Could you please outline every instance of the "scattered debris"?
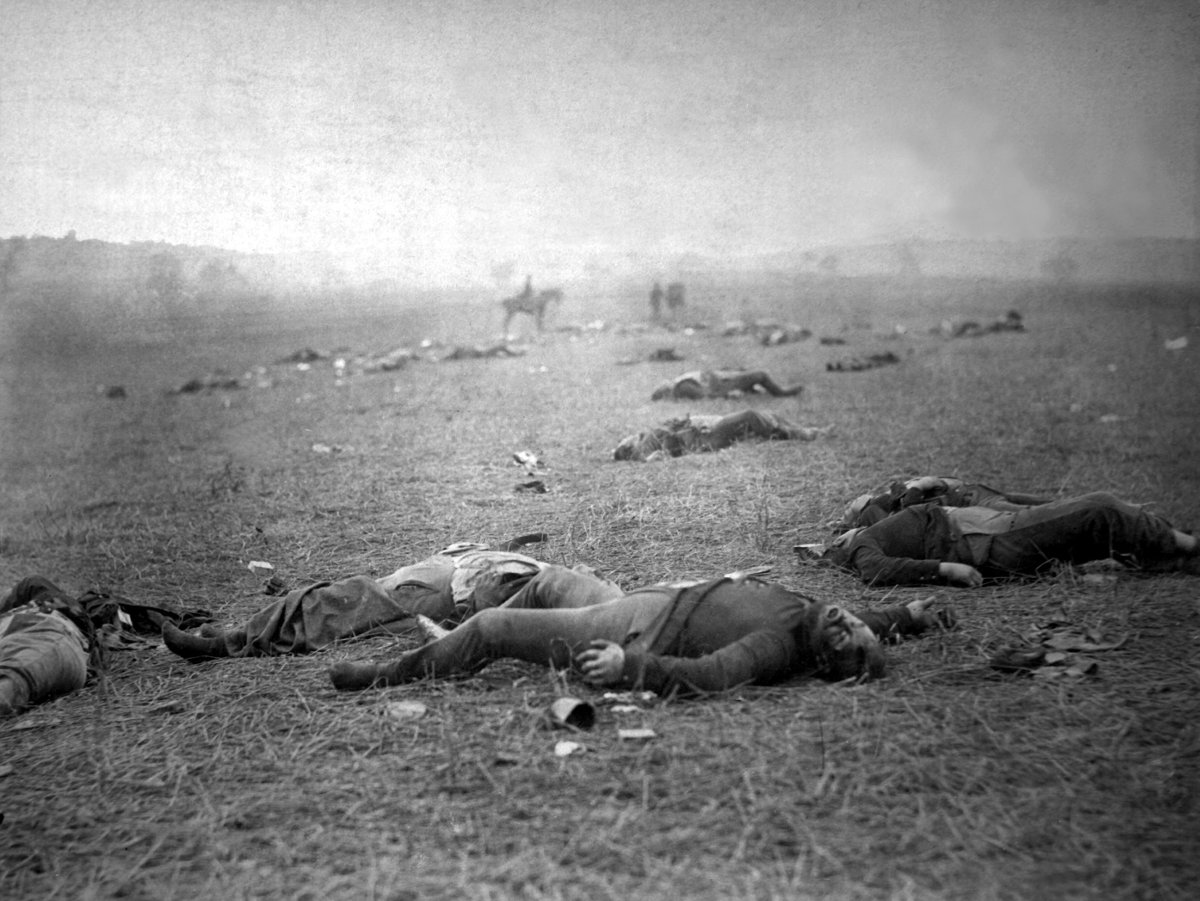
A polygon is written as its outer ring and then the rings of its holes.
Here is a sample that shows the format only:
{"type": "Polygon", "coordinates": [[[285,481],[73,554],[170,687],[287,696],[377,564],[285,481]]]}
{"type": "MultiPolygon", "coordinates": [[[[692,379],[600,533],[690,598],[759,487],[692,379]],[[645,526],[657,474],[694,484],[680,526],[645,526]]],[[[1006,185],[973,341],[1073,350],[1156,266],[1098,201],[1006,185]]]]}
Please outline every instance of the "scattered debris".
{"type": "Polygon", "coordinates": [[[1078,656],[1080,652],[1093,653],[1116,650],[1124,646],[1128,639],[1128,633],[1116,639],[1107,639],[1096,629],[1051,623],[1033,631],[1028,637],[1028,644],[1003,649],[992,656],[990,666],[1002,672],[1031,674],[1041,679],[1065,677],[1073,678],[1094,675],[1098,672],[1098,661],[1086,656],[1078,656]]]}
{"type": "Polygon", "coordinates": [[[258,576],[265,576],[274,572],[274,566],[269,562],[257,560],[253,560],[248,563],[247,568],[253,573],[258,576]]]}
{"type": "Polygon", "coordinates": [[[46,728],[56,726],[61,724],[62,720],[58,718],[38,718],[27,714],[21,718],[17,724],[10,727],[10,731],[26,731],[41,728],[46,728]]]}
{"type": "Polygon", "coordinates": [[[631,692],[610,692],[603,693],[602,698],[602,703],[607,704],[627,704],[634,703],[647,704],[656,701],[658,697],[657,694],[651,691],[631,692]]]}
{"type": "Polygon", "coordinates": [[[98,394],[109,399],[125,399],[127,396],[127,392],[124,386],[120,385],[113,385],[109,386],[101,385],[96,388],[98,394]]]}
{"type": "Polygon", "coordinates": [[[631,728],[627,729],[618,729],[618,739],[624,741],[649,741],[657,737],[656,733],[652,729],[646,728],[631,728]]]}
{"type": "Polygon", "coordinates": [[[1103,414],[1098,418],[1098,422],[1106,424],[1112,424],[1121,421],[1123,417],[1117,414],[1103,414]]]}
{"type": "Polygon", "coordinates": [[[595,722],[595,708],[589,703],[574,697],[559,697],[546,710],[544,717],[546,723],[550,728],[559,729],[586,730],[591,729],[595,722]]]}
{"type": "Polygon", "coordinates": [[[561,740],[556,743],[554,749],[555,756],[560,757],[566,757],[579,752],[586,750],[584,746],[576,742],[571,741],[561,740]]]}
{"type": "Polygon", "coordinates": [[[844,339],[839,337],[830,337],[826,336],[819,339],[819,343],[824,346],[829,346],[844,345],[848,342],[844,339]]]}
{"type": "Polygon", "coordinates": [[[543,461],[533,452],[526,450],[513,452],[512,457],[515,464],[524,468],[527,480],[514,487],[517,492],[546,493],[548,489],[542,479],[536,478],[539,469],[543,467],[543,461]]]}
{"type": "Polygon", "coordinates": [[[273,575],[265,581],[263,588],[263,593],[269,596],[276,596],[286,594],[289,590],[287,583],[277,575],[273,575]]]}
{"type": "Polygon", "coordinates": [[[527,474],[533,476],[542,465],[542,461],[532,451],[522,450],[513,453],[512,457],[515,463],[525,468],[527,474]]]}
{"type": "Polygon", "coordinates": [[[393,719],[404,721],[422,718],[427,711],[426,705],[419,701],[406,700],[387,703],[384,709],[386,715],[393,719]]]}
{"type": "Polygon", "coordinates": [[[1165,341],[1164,345],[1165,349],[1173,351],[1185,349],[1188,345],[1188,338],[1185,336],[1181,336],[1177,338],[1165,341]]]}
{"type": "Polygon", "coordinates": [[[532,544],[546,542],[549,538],[549,534],[542,532],[538,532],[518,536],[500,545],[497,549],[507,551],[516,551],[525,546],[532,544]]]}

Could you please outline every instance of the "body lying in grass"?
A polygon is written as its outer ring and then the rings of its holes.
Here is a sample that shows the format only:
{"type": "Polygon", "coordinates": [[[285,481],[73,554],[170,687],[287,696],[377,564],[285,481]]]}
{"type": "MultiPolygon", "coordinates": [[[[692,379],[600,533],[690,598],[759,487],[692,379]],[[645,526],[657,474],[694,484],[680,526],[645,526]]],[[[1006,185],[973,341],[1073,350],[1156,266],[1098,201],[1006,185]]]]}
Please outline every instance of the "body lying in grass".
{"type": "Polygon", "coordinates": [[[934,503],[949,507],[981,506],[996,510],[1018,511],[1027,507],[1048,503],[1053,499],[1022,493],[1002,492],[980,483],[971,483],[952,477],[923,476],[902,482],[894,482],[886,493],[860,495],[845,508],[840,526],[844,530],[872,525],[885,517],[911,506],[924,503],[934,503]]]}
{"type": "Polygon", "coordinates": [[[82,688],[91,674],[103,667],[105,649],[143,646],[151,640],[138,635],[157,635],[166,622],[194,623],[210,619],[205,610],[178,612],[134,602],[92,590],[75,598],[43,576],[24,578],[0,600],[0,717],[16,714],[32,706],[82,688]]]}
{"type": "Polygon", "coordinates": [[[1167,520],[1106,493],[1099,492],[1011,510],[998,510],[983,506],[946,507],[934,502],[907,507],[869,526],[845,531],[825,552],[825,558],[859,575],[867,584],[892,585],[940,583],[977,588],[987,578],[1034,576],[1060,563],[1079,564],[1112,557],[1149,570],[1200,573],[1200,556],[1196,537],[1174,528],[1167,520]]]}
{"type": "Polygon", "coordinates": [[[680,400],[692,400],[739,397],[754,393],[763,393],[778,397],[799,395],[803,390],[803,385],[783,386],[776,382],[769,374],[761,370],[730,369],[726,370],[698,370],[685,373],[658,386],[652,393],[651,400],[675,399],[680,400]]]}
{"type": "MultiPolygon", "coordinates": [[[[504,602],[547,565],[535,559],[512,551],[489,549],[485,544],[457,543],[426,559],[400,568],[382,579],[363,575],[332,581],[320,582],[293,590],[238,625],[225,630],[205,626],[197,636],[168,625],[163,628],[163,641],[172,652],[191,660],[309,653],[340,641],[382,634],[401,634],[416,631],[415,616],[422,615],[440,623],[457,623],[481,610],[504,602]]],[[[597,583],[612,585],[597,577],[597,583]]]]}
{"type": "Polygon", "coordinates": [[[744,684],[772,684],[800,676],[817,675],[834,680],[882,676],[884,663],[879,639],[920,633],[940,621],[925,601],[854,615],[845,610],[768,583],[736,575],[698,583],[648,586],[626,593],[579,572],[550,565],[501,606],[478,613],[453,630],[386,663],[343,662],[330,669],[331,680],[337,689],[354,690],[471,673],[501,657],[576,670],[592,685],[640,688],[662,693],[699,694],[724,691],[744,684]]]}
{"type": "Polygon", "coordinates": [[[614,460],[649,461],[695,453],[720,451],[742,440],[753,438],[768,440],[811,440],[830,433],[830,428],[804,427],[798,426],[775,414],[748,409],[722,416],[714,415],[691,415],[667,421],[663,425],[623,438],[613,453],[614,460]]]}

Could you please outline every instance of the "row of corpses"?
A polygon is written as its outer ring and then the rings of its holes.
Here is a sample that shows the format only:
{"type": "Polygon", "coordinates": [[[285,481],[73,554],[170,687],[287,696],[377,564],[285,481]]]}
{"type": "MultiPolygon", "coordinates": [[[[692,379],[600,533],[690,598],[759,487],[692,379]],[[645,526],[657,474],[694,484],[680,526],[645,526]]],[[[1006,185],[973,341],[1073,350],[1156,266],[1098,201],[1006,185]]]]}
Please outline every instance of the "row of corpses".
{"type": "MultiPolygon", "coordinates": [[[[687,584],[653,585],[627,591],[580,562],[571,568],[541,562],[510,548],[461,543],[379,579],[364,575],[294,588],[243,623],[192,629],[207,613],[151,608],[93,591],[77,598],[43,579],[25,580],[0,602],[0,662],[13,663],[0,669],[0,716],[86,685],[88,654],[98,641],[112,649],[115,629],[161,635],[168,650],[189,661],[308,653],[365,636],[422,631],[427,643],[381,662],[342,660],[328,670],[334,689],[352,691],[475,671],[494,657],[511,657],[575,670],[589,685],[683,695],[719,692],[746,683],[773,683],[804,675],[834,679],[879,677],[885,671],[880,642],[955,625],[953,612],[930,607],[929,584],[975,587],[988,578],[1036,577],[1052,566],[1118,557],[1146,569],[1200,573],[1197,539],[1143,509],[1102,493],[1059,499],[1004,492],[954,479],[924,476],[851,501],[828,544],[797,545],[797,555],[845,569],[873,586],[918,586],[927,597],[857,615],[742,572],[687,584]],[[522,629],[509,628],[513,609],[520,609],[522,629]],[[922,547],[926,559],[912,559],[909,547],[922,547]],[[43,655],[52,665],[23,668],[43,655]],[[751,607],[755,616],[732,615],[751,607]],[[576,657],[569,648],[588,648],[576,657]]],[[[747,438],[814,440],[827,431],[795,426],[772,414],[749,410],[720,417],[689,416],[667,422],[648,456],[624,440],[613,456],[625,460],[720,449],[723,442],[747,438]]],[[[684,374],[659,398],[696,400],[735,392],[793,396],[802,389],[778,384],[763,372],[725,370],[684,374]]],[[[1009,649],[992,661],[997,668],[1026,671],[1063,662],[1064,649],[1091,652],[1119,649],[1123,641],[1055,630],[1027,647],[1009,649]]],[[[542,465],[535,455],[519,451],[513,461],[533,477],[542,465]]],[[[1086,675],[1095,665],[1082,660],[1061,672],[1086,675]]]]}
{"type": "MultiPolygon", "coordinates": [[[[329,362],[338,378],[354,373],[372,373],[397,371],[416,361],[439,362],[524,356],[529,349],[503,340],[489,344],[450,344],[425,338],[416,348],[402,346],[375,354],[351,356],[304,347],[276,361],[276,365],[293,365],[302,370],[321,362],[329,362]]],[[[725,337],[750,336],[765,346],[775,346],[812,339],[813,333],[808,329],[771,320],[739,320],[725,322],[720,334],[725,337]]],[[[260,366],[240,377],[221,370],[190,379],[170,390],[174,394],[192,394],[231,390],[269,384],[266,367],[260,366]]],[[[947,322],[930,331],[952,337],[972,337],[1004,331],[1024,331],[1021,314],[1013,309],[1005,317],[983,325],[974,320],[953,325],[947,322]]],[[[901,363],[901,356],[889,351],[848,357],[826,363],[826,370],[833,372],[856,372],[901,363]]],[[[599,320],[582,325],[560,327],[559,331],[577,335],[608,331],[609,323],[599,320]]],[[[649,355],[651,363],[683,360],[672,348],[659,348],[649,355]]],[[[96,391],[109,399],[122,399],[128,394],[122,385],[101,385],[96,391]]],[[[844,345],[847,339],[834,336],[823,336],[817,339],[822,346],[844,345]]],[[[622,334],[648,331],[643,324],[615,329],[622,334]]],[[[689,333],[711,329],[706,323],[694,323],[685,330],[689,333]]],[[[617,363],[630,364],[637,360],[623,359],[617,363]]]]}
{"type": "MultiPolygon", "coordinates": [[[[497,548],[465,541],[378,579],[364,574],[292,588],[272,576],[266,593],[279,596],[245,621],[218,626],[207,611],[147,606],[99,590],[73,596],[42,576],[24,579],[0,600],[0,719],[82,688],[104,665],[107,651],[164,643],[170,652],[195,664],[222,659],[306,654],[371,636],[421,633],[425,643],[379,660],[339,660],[327,674],[335,690],[356,691],[473,673],[494,659],[513,658],[572,672],[591,687],[697,698],[749,684],[775,684],[803,677],[861,681],[885,675],[884,643],[958,625],[954,611],[927,592],[932,584],[974,589],[990,581],[1045,577],[1067,565],[1200,575],[1200,540],[1157,515],[1104,492],[1058,498],[1006,492],[958,479],[924,476],[851,501],[830,542],[796,545],[802,563],[818,562],[845,570],[873,587],[916,587],[924,597],[906,600],[889,590],[893,606],[853,612],[762,579],[770,569],[625,589],[580,560],[572,566],[545,563],[519,552],[547,535],[525,535],[497,548]]],[[[1128,638],[1058,623],[1033,631],[1020,642],[988,651],[991,668],[1046,677],[1083,677],[1097,672],[1097,653],[1120,650],[1128,638]]]]}
{"type": "MultiPolygon", "coordinates": [[[[749,437],[767,440],[811,440],[829,433],[827,428],[798,425],[779,416],[747,409],[723,417],[698,415],[672,418],[655,427],[623,438],[612,453],[615,460],[652,461],[693,453],[718,451],[749,437]]],[[[307,372],[316,364],[328,362],[339,379],[353,373],[389,372],[402,369],[415,360],[442,361],[522,356],[526,351],[503,342],[491,345],[445,345],[426,339],[415,349],[400,347],[382,354],[354,358],[304,347],[276,361],[276,365],[290,365],[307,372]]],[[[691,370],[662,383],[652,391],[651,400],[672,400],[733,399],[761,395],[783,397],[800,394],[802,385],[782,386],[763,370],[691,370]]],[[[172,391],[180,395],[222,390],[234,390],[250,386],[271,387],[267,368],[261,366],[241,378],[224,373],[191,379],[172,391]]],[[[827,362],[827,371],[856,371],[899,363],[901,358],[892,352],[827,362]]],[[[658,362],[678,361],[683,358],[672,348],[658,348],[648,358],[658,362]]],[[[546,491],[544,480],[528,479],[517,490],[546,491]]],[[[118,386],[102,389],[107,397],[125,397],[124,388],[118,386]]],[[[842,343],[842,338],[820,339],[826,344],[842,343]]],[[[727,334],[738,334],[737,330],[727,328],[727,334]]]]}
{"type": "MultiPolygon", "coordinates": [[[[328,363],[338,379],[356,373],[364,374],[399,371],[416,361],[432,362],[519,357],[527,354],[527,349],[504,342],[487,345],[447,345],[432,341],[424,341],[418,348],[400,347],[379,354],[351,356],[321,351],[306,347],[276,361],[274,365],[290,365],[301,371],[310,371],[317,363],[328,363]]],[[[240,376],[219,370],[201,377],[194,377],[169,390],[170,394],[195,394],[244,389],[251,386],[270,387],[269,367],[261,365],[240,376]]],[[[123,385],[98,386],[97,392],[110,399],[124,399],[128,394],[123,385]]]]}
{"type": "MultiPolygon", "coordinates": [[[[24,581],[0,603],[0,614],[12,615],[0,629],[0,658],[12,651],[13,666],[0,669],[0,715],[84,686],[90,643],[123,627],[161,636],[169,651],[189,661],[312,653],[360,637],[421,631],[426,643],[383,661],[341,660],[328,669],[332,687],[345,692],[473,672],[490,660],[508,656],[575,670],[590,686],[702,696],[748,683],[768,684],[809,674],[831,679],[874,678],[883,674],[882,642],[955,625],[954,612],[930,606],[932,583],[972,588],[989,578],[1038,577],[1055,566],[1119,558],[1149,570],[1200,572],[1197,540],[1143,509],[1102,493],[1064,499],[997,491],[981,484],[925,475],[852,500],[836,524],[832,541],[796,546],[801,559],[835,565],[874,585],[913,585],[926,596],[887,608],[857,613],[794,593],[744,572],[682,584],[660,584],[627,591],[580,561],[569,569],[517,553],[529,540],[498,549],[464,542],[380,578],[359,576],[293,588],[242,623],[193,628],[200,612],[164,611],[93,593],[74,598],[43,579],[24,581]],[[51,658],[72,669],[40,684],[18,669],[52,644],[51,658]],[[509,619],[520,608],[521,630],[512,629],[509,619]]],[[[716,418],[692,416],[666,422],[667,433],[653,451],[664,455],[720,449],[697,435],[815,440],[821,430],[794,430],[774,414],[746,411],[716,418]]],[[[991,666],[1023,672],[1062,663],[1067,654],[1119,649],[1123,640],[1055,628],[1024,647],[1004,649],[991,666]]],[[[686,373],[660,398],[693,400],[735,391],[794,397],[798,387],[780,385],[762,374],[723,370],[714,376],[686,373]]],[[[532,477],[542,464],[533,454],[518,451],[513,459],[532,477]]],[[[1079,675],[1094,671],[1094,662],[1079,660],[1057,671],[1079,675]]],[[[617,448],[616,458],[638,458],[617,448]]]]}

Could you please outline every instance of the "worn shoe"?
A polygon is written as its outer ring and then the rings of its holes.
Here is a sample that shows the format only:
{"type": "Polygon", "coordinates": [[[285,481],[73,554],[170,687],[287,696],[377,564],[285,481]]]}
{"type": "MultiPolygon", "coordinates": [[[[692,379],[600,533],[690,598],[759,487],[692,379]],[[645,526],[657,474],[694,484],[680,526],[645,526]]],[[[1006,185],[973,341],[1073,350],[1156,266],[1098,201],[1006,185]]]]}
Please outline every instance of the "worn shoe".
{"type": "Polygon", "coordinates": [[[992,668],[1005,672],[1029,672],[1037,668],[1043,663],[1046,653],[1045,648],[1033,647],[1010,647],[1000,651],[993,656],[990,663],[992,668]]]}
{"type": "Polygon", "coordinates": [[[0,718],[15,716],[24,710],[28,705],[28,691],[23,681],[15,678],[0,677],[0,718]]]}
{"type": "Polygon", "coordinates": [[[381,667],[375,663],[342,661],[336,664],[330,668],[329,673],[332,683],[337,690],[342,691],[362,690],[373,686],[381,675],[381,667]]]}
{"type": "Polygon", "coordinates": [[[1179,571],[1191,576],[1200,576],[1200,551],[1186,555],[1179,562],[1179,571]]]}
{"type": "Polygon", "coordinates": [[[171,623],[165,622],[162,629],[162,637],[167,648],[177,655],[195,663],[229,656],[224,640],[218,637],[209,638],[193,635],[178,628],[171,623]]]}

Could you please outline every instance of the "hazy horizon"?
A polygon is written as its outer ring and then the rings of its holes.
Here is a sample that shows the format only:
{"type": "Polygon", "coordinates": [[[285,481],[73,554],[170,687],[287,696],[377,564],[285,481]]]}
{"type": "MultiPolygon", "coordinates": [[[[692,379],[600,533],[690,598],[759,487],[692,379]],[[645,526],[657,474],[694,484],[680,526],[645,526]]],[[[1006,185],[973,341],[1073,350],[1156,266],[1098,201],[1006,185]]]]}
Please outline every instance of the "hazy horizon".
{"type": "Polygon", "coordinates": [[[248,253],[328,253],[356,274],[435,284],[501,281],[507,271],[569,278],[592,258],[637,253],[650,260],[688,253],[727,258],[837,245],[968,239],[1197,237],[1200,101],[1200,14],[1172,2],[964,3],[868,0],[850,11],[833,2],[439,2],[148,3],[115,0],[90,4],[7,2],[6,48],[0,60],[0,233],[213,246],[248,253]]]}

